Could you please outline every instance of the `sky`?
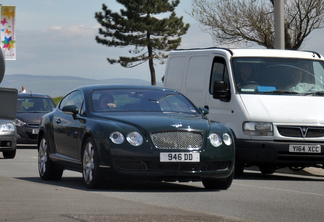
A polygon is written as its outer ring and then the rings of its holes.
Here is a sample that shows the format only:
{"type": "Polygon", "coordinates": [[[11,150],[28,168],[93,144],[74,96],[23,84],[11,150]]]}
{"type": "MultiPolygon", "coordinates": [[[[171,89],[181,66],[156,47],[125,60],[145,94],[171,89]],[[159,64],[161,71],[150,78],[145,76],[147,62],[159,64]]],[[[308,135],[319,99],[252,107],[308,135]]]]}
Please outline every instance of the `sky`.
{"type": "MultiPolygon", "coordinates": [[[[104,3],[111,9],[116,12],[120,10],[121,5],[114,0],[0,0],[0,4],[5,5],[12,5],[16,6],[16,53],[17,59],[14,61],[6,61],[6,71],[5,75],[20,74],[58,76],[72,76],[99,80],[104,79],[123,78],[142,79],[150,82],[150,72],[147,62],[134,68],[125,68],[117,64],[112,65],[107,62],[107,57],[112,58],[117,58],[121,55],[128,56],[128,52],[129,48],[111,47],[100,45],[95,41],[95,37],[98,33],[99,24],[94,17],[95,12],[102,11],[102,3],[104,3]]],[[[214,46],[211,36],[203,31],[199,23],[187,14],[191,11],[191,0],[181,0],[179,5],[176,9],[177,16],[183,16],[183,21],[190,24],[190,29],[182,38],[182,42],[179,48],[195,48],[210,47],[214,46]]],[[[322,41],[324,30],[313,32],[301,49],[307,50],[314,50],[324,55],[324,47],[322,41]]],[[[156,71],[156,81],[161,83],[161,79],[164,74],[165,65],[160,65],[157,61],[155,65],[156,71]]]]}

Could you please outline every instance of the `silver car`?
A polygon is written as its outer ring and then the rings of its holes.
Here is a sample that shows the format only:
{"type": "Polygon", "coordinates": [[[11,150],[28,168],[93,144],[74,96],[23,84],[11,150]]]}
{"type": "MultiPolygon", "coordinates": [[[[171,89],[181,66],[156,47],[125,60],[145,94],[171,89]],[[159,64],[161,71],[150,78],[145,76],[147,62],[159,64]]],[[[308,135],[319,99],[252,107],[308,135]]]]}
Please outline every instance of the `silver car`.
{"type": "Polygon", "coordinates": [[[0,110],[0,152],[2,152],[4,158],[8,158],[12,159],[15,157],[16,153],[16,127],[14,124],[15,118],[16,120],[17,100],[17,96],[18,94],[17,89],[5,88],[0,88],[0,100],[3,105],[3,106],[0,110]]]}

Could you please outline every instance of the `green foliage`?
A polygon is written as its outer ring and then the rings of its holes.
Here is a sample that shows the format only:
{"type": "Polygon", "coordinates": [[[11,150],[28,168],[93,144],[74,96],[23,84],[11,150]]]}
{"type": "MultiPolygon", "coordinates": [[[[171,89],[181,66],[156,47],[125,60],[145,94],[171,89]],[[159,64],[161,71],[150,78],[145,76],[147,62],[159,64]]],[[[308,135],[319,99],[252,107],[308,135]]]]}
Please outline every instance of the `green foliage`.
{"type": "Polygon", "coordinates": [[[58,105],[58,104],[61,100],[63,97],[61,96],[62,97],[58,97],[52,98],[56,105],[58,105]]]}
{"type": "Polygon", "coordinates": [[[102,12],[96,12],[95,17],[101,26],[99,29],[99,36],[96,36],[97,43],[105,45],[109,47],[114,47],[135,46],[135,48],[128,53],[135,55],[130,57],[122,56],[118,59],[106,58],[112,64],[119,63],[121,66],[129,68],[133,67],[148,61],[151,73],[151,81],[152,85],[156,85],[154,65],[152,60],[156,59],[163,63],[167,56],[163,51],[169,51],[177,48],[181,42],[181,36],[186,34],[190,24],[184,24],[181,17],[177,17],[174,10],[179,4],[180,0],[173,0],[170,2],[167,0],[115,0],[125,7],[118,13],[111,11],[106,4],[102,4],[102,12]],[[164,15],[171,14],[166,18],[160,18],[160,14],[164,15]]]}

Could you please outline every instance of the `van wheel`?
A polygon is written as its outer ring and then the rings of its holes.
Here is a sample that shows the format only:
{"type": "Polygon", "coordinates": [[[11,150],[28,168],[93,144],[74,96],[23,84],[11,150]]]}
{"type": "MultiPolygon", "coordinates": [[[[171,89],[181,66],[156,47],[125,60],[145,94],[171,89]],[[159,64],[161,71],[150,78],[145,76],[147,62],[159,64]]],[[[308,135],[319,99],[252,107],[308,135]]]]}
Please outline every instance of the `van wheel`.
{"type": "Polygon", "coordinates": [[[273,166],[264,166],[260,165],[262,166],[258,166],[261,173],[267,175],[273,174],[276,170],[277,169],[273,166]]]}
{"type": "Polygon", "coordinates": [[[231,185],[233,180],[234,174],[233,172],[229,177],[220,179],[203,179],[202,182],[204,186],[206,189],[219,190],[227,190],[231,185]]]}
{"type": "Polygon", "coordinates": [[[289,167],[290,170],[295,171],[300,171],[304,169],[306,167],[289,167]]]}

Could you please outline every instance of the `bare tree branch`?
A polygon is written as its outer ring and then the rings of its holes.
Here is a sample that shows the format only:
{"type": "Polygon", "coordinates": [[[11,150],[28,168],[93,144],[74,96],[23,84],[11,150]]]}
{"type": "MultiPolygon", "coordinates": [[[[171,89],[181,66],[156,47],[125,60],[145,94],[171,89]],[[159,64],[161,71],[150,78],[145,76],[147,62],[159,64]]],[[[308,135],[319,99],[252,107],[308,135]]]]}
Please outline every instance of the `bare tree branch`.
{"type": "MultiPolygon", "coordinates": [[[[204,30],[211,34],[215,43],[221,45],[226,45],[257,44],[269,48],[274,48],[274,0],[264,0],[260,1],[252,0],[192,0],[192,8],[191,16],[204,25],[204,30]]],[[[324,0],[285,0],[285,45],[286,49],[299,49],[303,43],[312,31],[324,27],[324,0]]]]}

